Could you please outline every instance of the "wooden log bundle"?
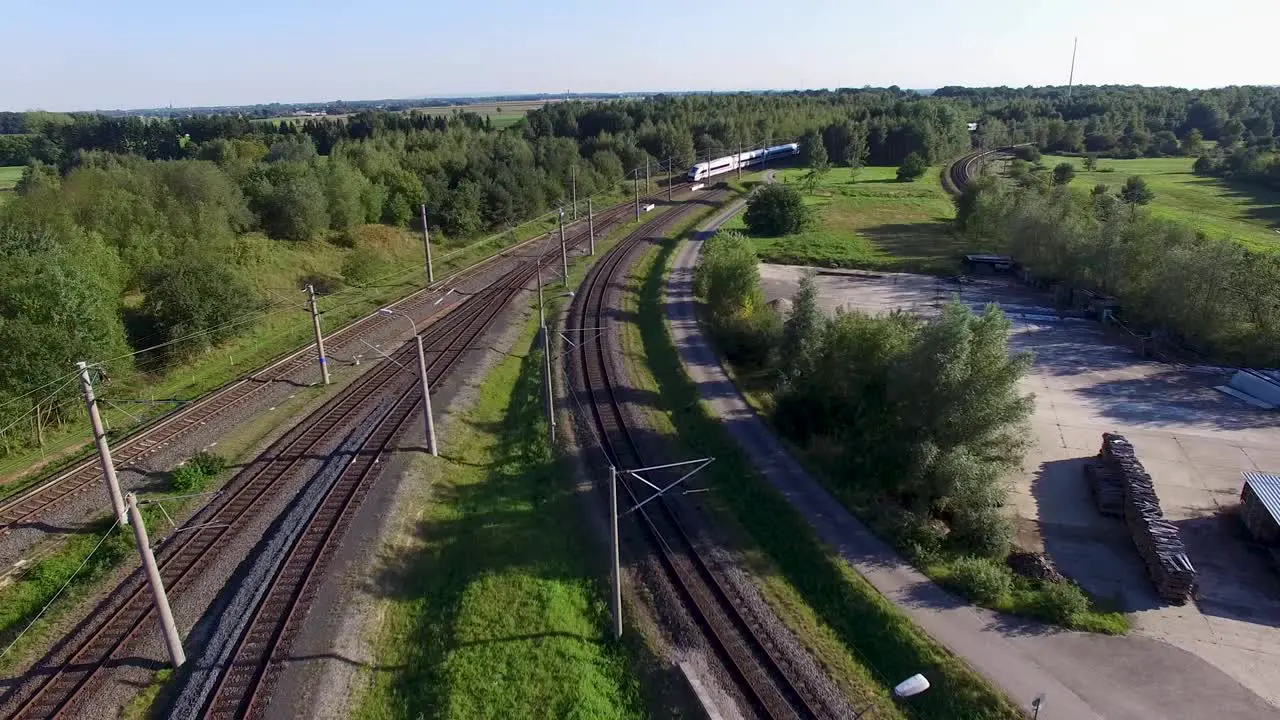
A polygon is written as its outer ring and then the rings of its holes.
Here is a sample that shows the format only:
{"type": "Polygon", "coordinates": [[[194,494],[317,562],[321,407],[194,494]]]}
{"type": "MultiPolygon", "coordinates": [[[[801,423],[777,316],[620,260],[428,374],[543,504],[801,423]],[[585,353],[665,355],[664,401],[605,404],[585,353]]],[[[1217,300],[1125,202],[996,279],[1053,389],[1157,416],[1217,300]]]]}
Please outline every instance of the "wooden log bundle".
{"type": "MultiPolygon", "coordinates": [[[[1108,511],[1114,508],[1114,492],[1111,484],[1118,480],[1123,496],[1123,516],[1136,548],[1143,560],[1161,598],[1177,604],[1185,603],[1193,592],[1196,574],[1177,527],[1164,518],[1152,480],[1137,458],[1132,445],[1124,436],[1113,433],[1103,433],[1102,446],[1095,468],[1086,471],[1106,493],[1108,511]]],[[[1097,500],[1101,510],[1104,502],[1097,500]]],[[[1095,500],[1100,496],[1095,490],[1095,500]]]]}
{"type": "Polygon", "coordinates": [[[1115,470],[1100,462],[1092,462],[1085,465],[1084,470],[1085,476],[1089,483],[1091,494],[1101,514],[1112,517],[1123,518],[1124,514],[1124,488],[1123,479],[1119,471],[1115,470]]]}

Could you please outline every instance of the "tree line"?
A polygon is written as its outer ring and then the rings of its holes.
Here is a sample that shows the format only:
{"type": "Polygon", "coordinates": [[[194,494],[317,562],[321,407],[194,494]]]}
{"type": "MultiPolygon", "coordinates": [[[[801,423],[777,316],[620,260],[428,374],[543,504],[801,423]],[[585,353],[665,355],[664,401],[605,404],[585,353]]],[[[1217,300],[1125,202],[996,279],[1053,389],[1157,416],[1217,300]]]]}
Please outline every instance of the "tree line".
{"type": "MultiPolygon", "coordinates": [[[[0,163],[26,166],[15,196],[0,209],[7,263],[0,286],[0,336],[25,350],[0,357],[0,423],[18,403],[3,404],[44,385],[75,359],[96,357],[197,335],[199,339],[165,346],[172,353],[193,352],[226,335],[228,320],[258,306],[245,278],[267,242],[356,244],[363,225],[412,226],[423,203],[435,237],[448,242],[504,228],[566,202],[575,186],[579,197],[618,187],[628,174],[667,165],[678,171],[698,159],[801,138],[807,164],[902,165],[906,176],[969,150],[973,137],[965,123],[977,121],[979,143],[1034,138],[1049,148],[1115,148],[1090,142],[1091,128],[1117,141],[1174,132],[1178,152],[1187,152],[1194,137],[1260,153],[1230,172],[1257,167],[1277,106],[1275,89],[1243,88],[1193,93],[1166,89],[1076,88],[1069,101],[1053,90],[944,90],[929,96],[891,88],[790,93],[657,96],[648,99],[549,103],[509,128],[497,129],[482,115],[459,111],[449,116],[364,110],[347,117],[265,122],[243,113],[214,113],[165,118],[76,113],[0,113],[0,163]],[[31,290],[28,265],[68,278],[59,292],[74,293],[74,299],[31,290]],[[106,329],[100,337],[72,324],[62,309],[89,306],[106,329]],[[200,286],[201,303],[182,296],[172,277],[200,286]]],[[[1151,142],[1134,140],[1124,147],[1148,152],[1151,142]]],[[[352,262],[352,273],[363,275],[368,263],[352,262]]]]}
{"type": "Polygon", "coordinates": [[[957,200],[957,223],[974,248],[1010,254],[1042,280],[1090,289],[1120,300],[1119,318],[1143,333],[1152,333],[1207,356],[1246,365],[1272,367],[1280,363],[1280,258],[1275,253],[1253,251],[1237,243],[1209,237],[1181,223],[1157,217],[1143,207],[1152,197],[1141,178],[1130,178],[1118,191],[1099,184],[1087,196],[1072,192],[1067,186],[1034,179],[1011,182],[987,175],[967,188],[957,200]]]}

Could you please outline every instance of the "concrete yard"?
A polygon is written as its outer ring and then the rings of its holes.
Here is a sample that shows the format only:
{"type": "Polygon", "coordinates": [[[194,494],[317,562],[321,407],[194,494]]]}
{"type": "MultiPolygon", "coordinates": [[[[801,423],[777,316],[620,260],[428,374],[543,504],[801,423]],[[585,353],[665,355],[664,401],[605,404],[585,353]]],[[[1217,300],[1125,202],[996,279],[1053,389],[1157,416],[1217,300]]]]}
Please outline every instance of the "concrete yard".
{"type": "MultiPolygon", "coordinates": [[[[1013,349],[1033,351],[1036,361],[1023,386],[1036,396],[1032,447],[1011,495],[1020,546],[1044,550],[1063,571],[1096,596],[1110,599],[1131,614],[1135,634],[1166,642],[1209,662],[1274,705],[1280,705],[1280,579],[1261,550],[1251,547],[1234,509],[1238,505],[1242,470],[1280,472],[1280,412],[1258,410],[1212,389],[1230,379],[1230,369],[1173,365],[1144,361],[1096,322],[1057,313],[1046,294],[1001,278],[959,285],[935,278],[898,274],[822,270],[816,277],[824,310],[843,308],[879,313],[901,308],[929,314],[954,295],[977,310],[990,301],[998,301],[1014,321],[1013,349]],[[1201,579],[1195,603],[1173,607],[1158,600],[1122,521],[1098,514],[1081,471],[1085,460],[1097,454],[1105,430],[1126,434],[1155,482],[1165,516],[1179,526],[1201,579]]],[[[791,296],[804,268],[761,264],[761,274],[768,299],[791,296]]]]}

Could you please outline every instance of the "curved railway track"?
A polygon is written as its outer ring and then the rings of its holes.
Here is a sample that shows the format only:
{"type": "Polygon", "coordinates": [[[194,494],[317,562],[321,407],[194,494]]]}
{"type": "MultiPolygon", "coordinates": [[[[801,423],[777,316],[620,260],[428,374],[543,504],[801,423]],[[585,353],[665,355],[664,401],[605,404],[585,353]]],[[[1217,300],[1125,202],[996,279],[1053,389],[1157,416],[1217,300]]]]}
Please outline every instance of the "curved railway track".
{"type": "MultiPolygon", "coordinates": [[[[701,554],[686,528],[681,523],[673,505],[663,498],[635,512],[675,587],[747,700],[760,715],[771,719],[828,717],[788,669],[770,640],[739,610],[733,591],[722,581],[701,554]]],[[[639,500],[634,487],[625,481],[621,471],[647,464],[617,398],[609,331],[601,331],[597,341],[580,343],[573,353],[578,385],[584,389],[591,423],[609,463],[619,469],[619,482],[633,503],[639,500]]],[[[671,213],[644,225],[622,241],[590,271],[571,307],[571,322],[578,327],[605,328],[611,322],[613,309],[607,300],[612,288],[617,288],[630,264],[629,260],[644,240],[676,220],[678,213],[671,213]]]]}
{"type": "Polygon", "coordinates": [[[989,157],[1007,154],[1012,151],[1015,146],[1009,146],[988,150],[980,150],[971,152],[953,161],[946,171],[944,187],[949,194],[958,195],[977,177],[981,166],[989,157]]]}
{"type": "MultiPolygon", "coordinates": [[[[139,461],[257,393],[265,386],[303,371],[314,363],[314,346],[309,344],[240,379],[236,380],[173,412],[113,444],[112,451],[117,467],[123,467],[139,461]]],[[[101,486],[102,476],[96,457],[90,457],[21,493],[0,502],[0,534],[6,534],[19,525],[38,521],[47,510],[57,507],[65,499],[80,492],[91,491],[101,486]]],[[[389,305],[401,311],[413,311],[428,308],[438,299],[438,294],[445,286],[471,279],[526,246],[544,239],[541,235],[506,249],[473,265],[389,305]]],[[[347,325],[325,337],[332,354],[341,348],[354,347],[361,339],[384,328],[393,319],[375,313],[347,325]]],[[[625,202],[597,214],[597,222],[602,228],[633,212],[632,202],[625,202]]],[[[578,227],[571,232],[572,244],[580,244],[587,236],[586,228],[578,227]]],[[[673,185],[672,191],[683,189],[687,183],[673,185]]]]}
{"type": "MultiPolygon", "coordinates": [[[[354,463],[342,473],[289,552],[249,628],[240,638],[232,667],[236,672],[220,678],[218,696],[207,706],[211,714],[224,712],[216,708],[234,706],[237,710],[264,706],[272,661],[305,611],[309,581],[321,574],[334,537],[340,536],[351,513],[334,510],[358,505],[374,476],[377,457],[395,440],[418,406],[416,373],[400,371],[417,363],[408,343],[392,356],[397,363],[383,362],[360,377],[289,432],[231,482],[226,491],[182,529],[188,531],[171,535],[160,547],[157,560],[170,596],[178,596],[198,576],[201,565],[238,524],[279,491],[281,483],[317,453],[324,454],[340,427],[370,412],[382,397],[393,393],[399,398],[358,452],[354,463]]],[[[15,707],[10,718],[54,717],[88,694],[113,661],[141,632],[156,630],[149,591],[139,572],[135,572],[73,637],[69,637],[46,658],[62,657],[36,667],[27,680],[0,702],[15,707]]],[[[533,277],[534,265],[526,261],[489,287],[468,296],[422,332],[431,362],[427,372],[433,386],[440,381],[533,277]]],[[[598,231],[604,232],[629,216],[633,209],[626,203],[598,215],[598,231]]],[[[575,247],[587,238],[585,232],[576,234],[568,244],[575,247]]],[[[556,249],[543,257],[559,255],[556,249]]]]}

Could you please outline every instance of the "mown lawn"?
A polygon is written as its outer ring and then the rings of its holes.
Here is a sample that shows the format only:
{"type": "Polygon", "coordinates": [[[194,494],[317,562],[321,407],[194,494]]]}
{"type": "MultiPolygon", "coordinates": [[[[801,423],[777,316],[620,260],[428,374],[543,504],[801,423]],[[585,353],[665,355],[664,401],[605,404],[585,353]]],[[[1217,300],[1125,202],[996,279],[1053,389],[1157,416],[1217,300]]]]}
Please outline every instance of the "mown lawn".
{"type": "Polygon", "coordinates": [[[1149,207],[1154,214],[1183,222],[1213,236],[1236,241],[1254,249],[1280,252],[1280,193],[1249,184],[1197,176],[1192,173],[1194,158],[1153,158],[1126,160],[1098,159],[1097,172],[1084,172],[1081,157],[1045,156],[1041,162],[1050,169],[1064,161],[1075,166],[1077,175],[1070,186],[1085,193],[1101,182],[1117,192],[1129,176],[1142,176],[1156,196],[1149,207]]]}
{"type": "MultiPolygon", "coordinates": [[[[816,214],[814,226],[802,232],[778,238],[753,238],[754,244],[763,261],[787,264],[933,273],[953,272],[964,244],[953,233],[954,206],[938,181],[939,168],[933,168],[915,181],[903,183],[896,180],[896,167],[866,167],[852,182],[848,168],[833,168],[805,200],[816,214]]],[[[798,183],[807,171],[803,169],[788,169],[777,172],[777,182],[798,183]]],[[[725,229],[745,230],[741,214],[724,225],[725,229]]]]}
{"type": "Polygon", "coordinates": [[[388,569],[381,581],[387,594],[373,646],[379,663],[352,714],[358,718],[644,718],[644,707],[620,646],[607,640],[608,612],[588,559],[589,555],[567,471],[550,453],[541,401],[541,352],[533,347],[535,325],[530,323],[513,351],[485,378],[476,406],[449,426],[442,456],[409,482],[427,483],[411,541],[387,559],[388,569]]]}

